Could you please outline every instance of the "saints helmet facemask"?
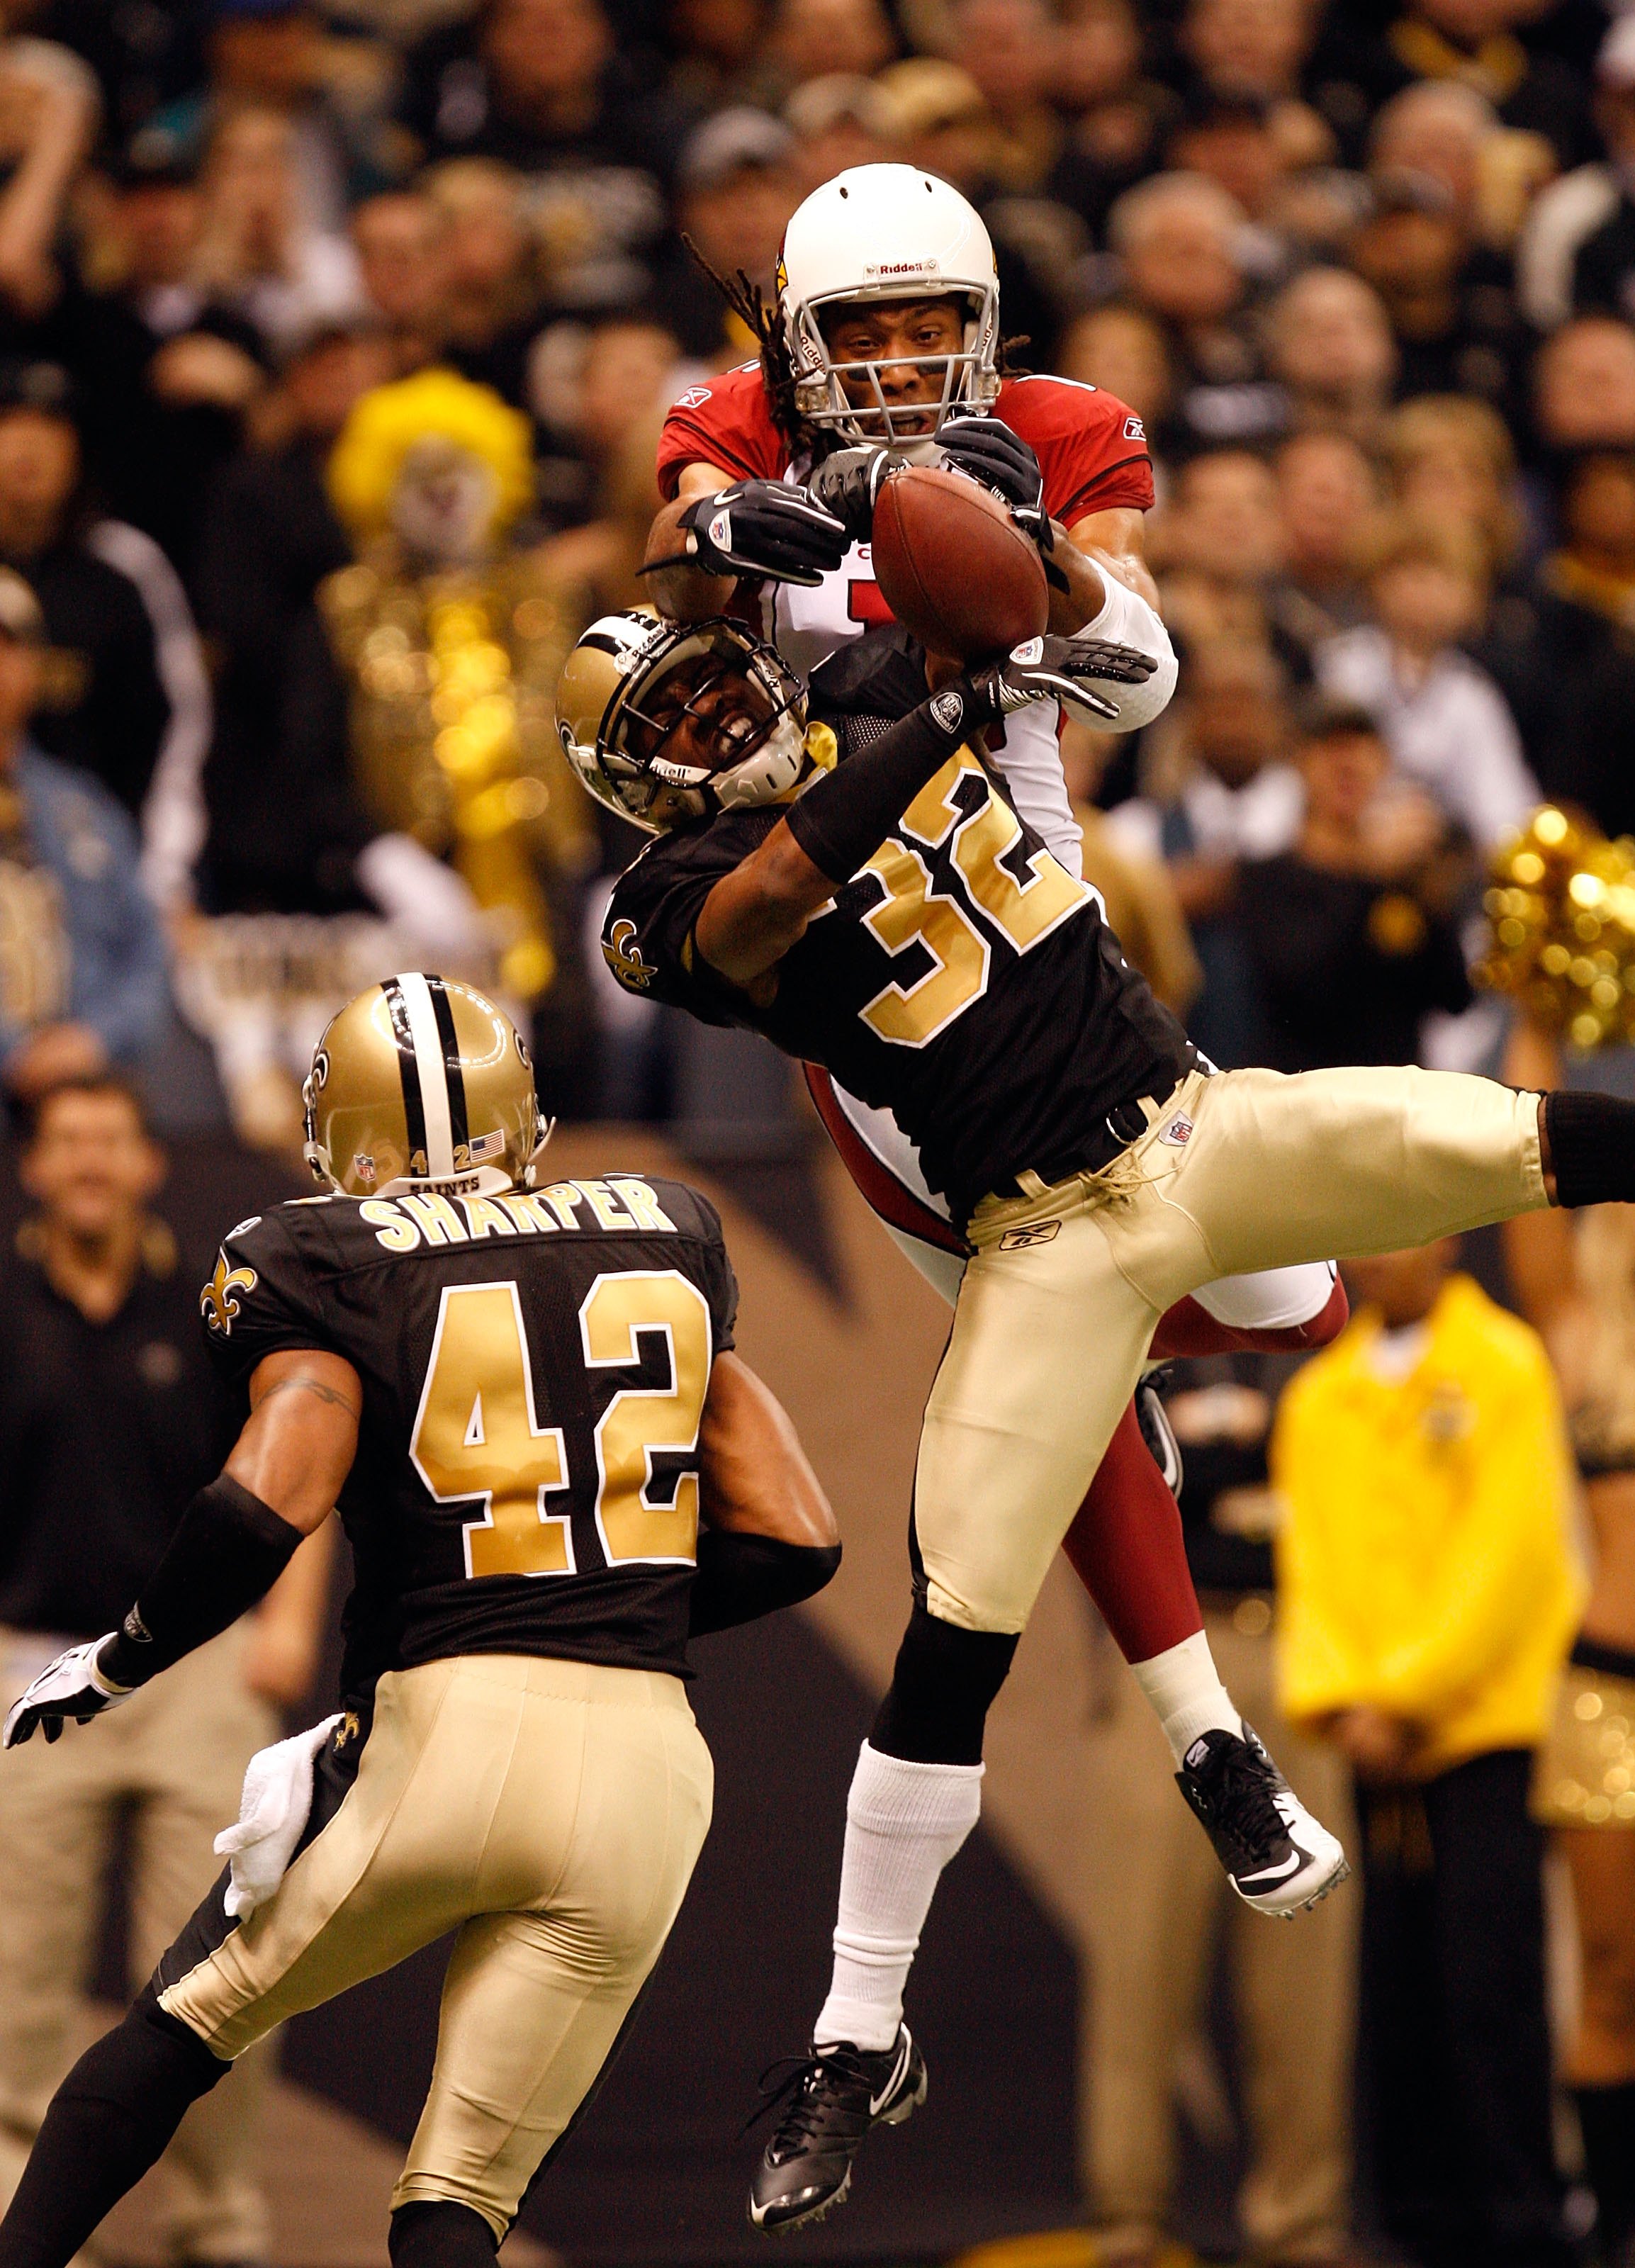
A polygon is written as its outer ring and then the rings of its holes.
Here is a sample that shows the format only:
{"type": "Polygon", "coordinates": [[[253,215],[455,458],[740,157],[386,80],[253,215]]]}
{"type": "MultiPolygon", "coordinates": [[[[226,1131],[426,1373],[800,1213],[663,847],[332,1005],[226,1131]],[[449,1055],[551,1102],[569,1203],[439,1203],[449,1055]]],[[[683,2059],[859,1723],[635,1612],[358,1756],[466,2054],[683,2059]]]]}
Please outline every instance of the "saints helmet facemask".
{"type": "Polygon", "coordinates": [[[806,766],[803,696],[799,683],[774,649],[725,617],[690,624],[667,623],[645,609],[603,616],[583,634],[563,668],[556,696],[558,726],[566,756],[590,793],[620,816],[653,833],[721,812],[777,801],[794,789],[806,766]],[[690,723],[684,755],[673,744],[677,726],[690,723]]]}
{"type": "Polygon", "coordinates": [[[551,1131],[539,1109],[531,1058],[521,1037],[505,1015],[474,987],[413,971],[391,976],[361,994],[331,1020],[319,1043],[305,1088],[306,1160],[320,1184],[354,1197],[388,1197],[423,1188],[490,1196],[532,1184],[536,1157],[551,1131]]]}

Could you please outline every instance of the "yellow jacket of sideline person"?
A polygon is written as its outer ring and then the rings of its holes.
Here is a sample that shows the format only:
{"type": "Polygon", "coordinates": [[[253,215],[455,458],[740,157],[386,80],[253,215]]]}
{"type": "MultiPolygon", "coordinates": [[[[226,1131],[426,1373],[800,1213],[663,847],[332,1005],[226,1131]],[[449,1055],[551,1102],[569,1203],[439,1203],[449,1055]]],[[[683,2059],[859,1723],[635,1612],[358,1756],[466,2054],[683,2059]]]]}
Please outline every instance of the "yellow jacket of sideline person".
{"type": "Polygon", "coordinates": [[[1450,1276],[1428,1317],[1421,1357],[1400,1381],[1383,1376],[1370,1357],[1381,1325],[1368,1311],[1294,1378],[1282,1399],[1272,1440],[1271,1476],[1287,1513],[1278,1543],[1280,1693],[1287,1716],[1305,1724],[1351,1707],[1372,1707],[1413,1723],[1422,1734],[1414,1774],[1426,1779],[1477,1754],[1540,1743],[1583,1593],[1572,1537],[1572,1481],[1562,1410],[1543,1343],[1529,1327],[1495,1305],[1469,1276],[1450,1276]]]}

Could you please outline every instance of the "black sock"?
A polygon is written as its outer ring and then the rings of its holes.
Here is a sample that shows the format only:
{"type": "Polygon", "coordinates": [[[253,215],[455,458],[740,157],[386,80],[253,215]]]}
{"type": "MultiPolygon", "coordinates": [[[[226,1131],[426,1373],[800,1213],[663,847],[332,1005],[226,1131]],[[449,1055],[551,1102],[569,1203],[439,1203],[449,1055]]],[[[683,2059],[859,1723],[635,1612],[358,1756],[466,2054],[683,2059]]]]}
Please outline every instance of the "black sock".
{"type": "Polygon", "coordinates": [[[1558,1201],[1565,1208],[1609,1202],[1635,1202],[1635,1103],[1603,1094],[1553,1089],[1544,1098],[1544,1121],[1558,1201]]]}
{"type": "Polygon", "coordinates": [[[119,2026],[86,2051],[60,2087],[47,2112],[15,2196],[0,2228],[0,2268],[64,2268],[107,2213],[162,2154],[188,2109],[228,2073],[232,2065],[213,2056],[195,2034],[144,1995],[119,2026]]]}
{"type": "Polygon", "coordinates": [[[1602,2257],[1609,2264],[1621,2260],[1622,2250],[1635,2235],[1635,2080],[1615,2085],[1578,2087],[1573,2091],[1580,2124],[1587,2177],[1597,2200],[1597,2241],[1602,2257]]]}
{"type": "Polygon", "coordinates": [[[869,1735],[870,1744],[879,1752],[914,1762],[959,1764],[980,1764],[986,1713],[1005,1679],[1019,1641],[1014,1634],[968,1631],[936,1618],[917,1600],[897,1657],[892,1683],[880,1705],[869,1735]]]}
{"type": "Polygon", "coordinates": [[[389,2245],[392,2268],[492,2268],[498,2243],[489,2223],[475,2209],[453,2201],[417,2201],[396,2209],[391,2215],[389,2245]]]}

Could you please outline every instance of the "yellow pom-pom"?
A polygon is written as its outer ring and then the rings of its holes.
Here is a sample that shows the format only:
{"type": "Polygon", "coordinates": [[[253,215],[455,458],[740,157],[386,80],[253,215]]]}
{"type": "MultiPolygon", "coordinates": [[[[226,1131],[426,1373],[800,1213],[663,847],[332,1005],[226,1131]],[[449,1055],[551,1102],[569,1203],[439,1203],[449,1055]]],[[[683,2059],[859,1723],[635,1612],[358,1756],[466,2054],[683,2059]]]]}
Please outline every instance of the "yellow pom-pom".
{"type": "Polygon", "coordinates": [[[382,533],[388,525],[393,494],[405,460],[416,445],[431,437],[472,453],[490,470],[497,484],[492,530],[506,527],[533,504],[535,490],[529,420],[489,387],[471,382],[449,369],[433,368],[371,390],[355,405],[331,455],[328,476],[331,499],[348,529],[360,541],[382,533]]]}

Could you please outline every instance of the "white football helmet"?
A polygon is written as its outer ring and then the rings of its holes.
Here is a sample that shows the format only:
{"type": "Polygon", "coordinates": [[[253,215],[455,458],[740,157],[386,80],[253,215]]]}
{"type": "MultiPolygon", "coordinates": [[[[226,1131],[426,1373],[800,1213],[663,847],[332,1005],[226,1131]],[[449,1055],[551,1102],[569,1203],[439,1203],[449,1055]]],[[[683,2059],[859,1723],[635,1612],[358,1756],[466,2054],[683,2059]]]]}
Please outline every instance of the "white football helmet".
{"type": "Polygon", "coordinates": [[[652,833],[721,810],[745,809],[775,800],[792,789],[806,767],[804,699],[799,682],[776,652],[739,624],[720,618],[696,624],[665,622],[650,610],[634,609],[601,617],[582,635],[563,667],[556,698],[558,728],[565,755],[586,790],[610,810],[652,833]],[[672,677],[681,672],[682,705],[723,679],[740,680],[741,696],[711,725],[713,763],[684,765],[659,753],[673,712],[656,716],[652,705],[672,677]]]}
{"type": "MultiPolygon", "coordinates": [[[[880,387],[880,363],[836,364],[827,349],[821,325],[821,313],[842,302],[876,302],[961,295],[968,308],[962,351],[944,357],[913,357],[917,367],[939,359],[946,365],[937,423],[959,411],[987,407],[998,393],[998,295],[995,259],[990,235],[973,205],[951,185],[910,165],[879,164],[847,169],[807,196],[788,223],[777,274],[780,313],[795,379],[795,405],[805,421],[857,442],[899,439],[894,420],[923,417],[926,404],[888,408],[880,387]],[[875,407],[861,413],[846,400],[842,375],[867,377],[875,407]]],[[[910,456],[934,437],[903,435],[902,445],[910,456]]]]}

